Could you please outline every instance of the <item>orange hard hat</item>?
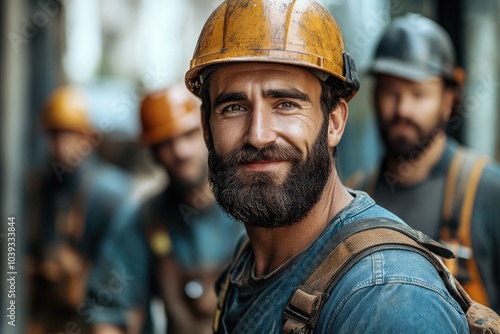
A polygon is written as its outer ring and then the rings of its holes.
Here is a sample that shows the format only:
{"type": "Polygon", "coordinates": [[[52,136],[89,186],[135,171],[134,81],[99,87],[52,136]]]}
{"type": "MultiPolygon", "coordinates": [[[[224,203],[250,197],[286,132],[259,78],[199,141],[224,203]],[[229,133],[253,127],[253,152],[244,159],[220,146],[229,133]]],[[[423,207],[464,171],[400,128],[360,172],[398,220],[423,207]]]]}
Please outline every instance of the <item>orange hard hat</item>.
{"type": "Polygon", "coordinates": [[[287,64],[301,66],[325,73],[336,77],[346,83],[352,90],[351,97],[359,90],[359,81],[353,59],[344,49],[344,44],[341,32],[335,20],[328,10],[318,3],[311,0],[226,0],[212,14],[207,21],[201,33],[190,64],[190,68],[185,77],[186,86],[199,97],[203,79],[203,70],[210,65],[240,62],[259,62],[287,64]]]}
{"type": "Polygon", "coordinates": [[[50,96],[46,104],[42,117],[42,122],[44,129],[48,131],[53,130],[66,130],[82,132],[82,131],[92,129],[91,121],[90,120],[87,101],[84,92],[76,87],[68,86],[62,86],[54,91],[50,96]]]}
{"type": "Polygon", "coordinates": [[[141,139],[144,144],[151,145],[158,144],[181,134],[192,129],[201,123],[200,104],[189,92],[183,85],[174,85],[160,91],[147,94],[141,102],[140,111],[140,116],[142,128],[141,139]]]}

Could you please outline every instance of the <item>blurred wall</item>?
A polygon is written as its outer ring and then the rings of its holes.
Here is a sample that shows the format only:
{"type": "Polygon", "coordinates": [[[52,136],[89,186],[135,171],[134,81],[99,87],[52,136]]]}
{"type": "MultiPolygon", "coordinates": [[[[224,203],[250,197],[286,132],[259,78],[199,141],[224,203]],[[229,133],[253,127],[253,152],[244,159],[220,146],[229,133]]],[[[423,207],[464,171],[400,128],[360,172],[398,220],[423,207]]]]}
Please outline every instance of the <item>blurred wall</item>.
{"type": "MultiPolygon", "coordinates": [[[[0,145],[0,220],[0,254],[6,254],[6,218],[11,215],[16,215],[16,268],[22,267],[23,221],[26,208],[24,200],[25,175],[28,170],[45,163],[46,147],[39,125],[39,118],[45,99],[56,86],[69,82],[83,85],[93,98],[93,122],[117,145],[100,147],[109,154],[116,154],[118,164],[127,156],[135,163],[143,163],[147,158],[136,144],[138,131],[137,106],[143,93],[183,79],[199,33],[208,16],[221,0],[12,0],[0,2],[0,32],[3,37],[0,46],[1,77],[0,90],[0,130],[2,138],[0,145]]],[[[457,46],[459,64],[464,66],[467,73],[462,126],[452,134],[474,148],[499,158],[500,152],[498,129],[500,124],[498,95],[500,71],[500,46],[498,41],[500,2],[496,0],[350,0],[321,0],[337,19],[343,31],[347,49],[355,58],[362,83],[361,90],[350,104],[350,117],[345,134],[340,145],[338,167],[343,179],[358,169],[371,169],[377,166],[381,151],[374,119],[371,92],[372,82],[366,72],[379,36],[391,18],[410,12],[418,12],[440,22],[450,33],[457,46]]],[[[23,333],[22,275],[17,275],[17,307],[15,328],[2,321],[0,325],[0,333],[23,333]]],[[[5,311],[8,300],[6,280],[7,258],[1,255],[1,309],[5,311]]]]}
{"type": "Polygon", "coordinates": [[[347,51],[354,57],[361,82],[361,90],[349,104],[349,120],[339,148],[338,169],[343,180],[358,170],[371,170],[377,167],[382,153],[373,107],[372,78],[366,72],[369,67],[376,46],[382,32],[391,19],[412,12],[420,13],[440,23],[449,33],[455,45],[457,53],[457,64],[465,69],[466,73],[462,107],[461,120],[449,127],[448,133],[460,142],[500,160],[500,137],[497,130],[500,126],[498,89],[500,77],[500,58],[498,54],[500,50],[498,35],[500,28],[500,2],[493,0],[480,2],[469,0],[320,0],[336,18],[342,30],[347,51]]]}
{"type": "Polygon", "coordinates": [[[24,216],[22,202],[23,173],[26,167],[27,150],[26,141],[28,134],[28,121],[26,115],[29,108],[30,94],[29,80],[31,71],[29,54],[30,42],[34,35],[34,30],[30,30],[29,13],[29,4],[25,1],[2,2],[1,20],[2,30],[1,69],[2,80],[1,89],[1,125],[1,172],[0,235],[1,273],[0,278],[2,320],[0,324],[0,333],[23,333],[23,279],[22,273],[23,220],[24,216]],[[15,252],[16,256],[13,267],[8,268],[7,255],[8,217],[15,217],[15,252]],[[15,302],[15,312],[7,311],[11,301],[15,302]],[[11,275],[15,278],[15,285],[6,284],[11,275]],[[7,321],[15,320],[15,326],[10,326],[7,321]],[[18,272],[8,276],[8,272],[18,272]],[[13,297],[11,286],[15,289],[13,297]],[[15,317],[6,318],[7,314],[15,317]]]}
{"type": "Polygon", "coordinates": [[[499,55],[500,47],[499,33],[500,29],[500,2],[496,0],[485,0],[481,1],[463,0],[464,25],[464,36],[463,36],[466,77],[463,118],[466,129],[465,134],[465,140],[466,144],[482,152],[499,159],[499,138],[498,131],[500,124],[498,114],[500,110],[499,100],[500,76],[500,59],[499,55]]]}

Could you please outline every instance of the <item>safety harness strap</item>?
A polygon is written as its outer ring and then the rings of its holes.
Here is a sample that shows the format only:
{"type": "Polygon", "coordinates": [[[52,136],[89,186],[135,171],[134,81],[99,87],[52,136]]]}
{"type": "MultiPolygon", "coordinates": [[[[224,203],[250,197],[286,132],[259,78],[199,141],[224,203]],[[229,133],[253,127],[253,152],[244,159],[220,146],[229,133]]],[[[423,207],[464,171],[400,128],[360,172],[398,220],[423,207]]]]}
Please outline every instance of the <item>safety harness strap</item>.
{"type": "Polygon", "coordinates": [[[483,171],[489,160],[487,156],[480,155],[470,150],[459,148],[453,158],[448,171],[443,202],[442,225],[440,232],[440,239],[445,244],[458,256],[453,259],[443,261],[449,270],[461,283],[473,299],[485,305],[489,304],[488,297],[478,270],[474,254],[472,253],[471,228],[472,216],[477,189],[483,171]]]}
{"type": "MultiPolygon", "coordinates": [[[[450,285],[449,289],[453,292],[451,280],[443,266],[433,252],[445,258],[453,257],[452,253],[447,249],[422,233],[414,230],[400,223],[385,218],[370,218],[354,222],[341,229],[332,239],[329,246],[333,246],[332,250],[317,268],[302,285],[298,287],[290,299],[284,313],[284,333],[304,334],[311,333],[317,322],[323,306],[331,291],[345,273],[361,259],[374,252],[385,249],[403,249],[421,253],[433,263],[441,277],[445,278],[445,284],[450,285]]],[[[467,303],[457,294],[457,299],[463,308],[467,309],[467,303]]]]}
{"type": "Polygon", "coordinates": [[[232,262],[228,270],[221,290],[219,293],[217,306],[214,314],[213,329],[214,333],[218,333],[220,322],[220,318],[224,307],[224,303],[226,298],[227,292],[229,288],[232,274],[234,271],[236,266],[244,252],[250,245],[250,242],[248,238],[245,238],[241,243],[237,253],[232,262]]]}

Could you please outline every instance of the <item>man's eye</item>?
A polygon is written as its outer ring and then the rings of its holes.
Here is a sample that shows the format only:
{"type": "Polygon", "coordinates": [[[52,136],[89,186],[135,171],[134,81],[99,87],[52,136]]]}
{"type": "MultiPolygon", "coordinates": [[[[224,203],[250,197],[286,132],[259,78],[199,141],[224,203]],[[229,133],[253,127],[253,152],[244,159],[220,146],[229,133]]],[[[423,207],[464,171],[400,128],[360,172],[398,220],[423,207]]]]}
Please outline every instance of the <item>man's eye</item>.
{"type": "Polygon", "coordinates": [[[239,105],[231,105],[224,108],[223,108],[222,112],[229,112],[229,113],[233,112],[237,112],[244,111],[244,110],[243,106],[239,105]]]}
{"type": "Polygon", "coordinates": [[[397,91],[389,89],[383,89],[379,91],[379,93],[380,95],[386,97],[390,97],[394,98],[398,96],[400,94],[397,91]]]}
{"type": "Polygon", "coordinates": [[[283,102],[278,105],[279,107],[284,109],[288,109],[296,107],[296,104],[295,104],[291,102],[283,102]]]}
{"type": "Polygon", "coordinates": [[[414,94],[413,94],[415,98],[419,99],[427,97],[429,94],[426,92],[420,91],[416,91],[418,92],[414,92],[414,94]]]}

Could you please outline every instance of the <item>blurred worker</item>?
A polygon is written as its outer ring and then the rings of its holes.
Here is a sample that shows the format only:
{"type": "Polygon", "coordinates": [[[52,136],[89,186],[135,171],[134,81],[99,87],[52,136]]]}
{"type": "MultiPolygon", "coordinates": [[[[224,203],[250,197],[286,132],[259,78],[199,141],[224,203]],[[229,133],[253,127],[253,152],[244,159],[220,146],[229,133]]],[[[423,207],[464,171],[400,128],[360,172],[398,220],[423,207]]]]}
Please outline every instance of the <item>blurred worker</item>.
{"type": "Polygon", "coordinates": [[[85,324],[79,324],[75,309],[84,300],[89,269],[95,259],[103,235],[116,211],[125,200],[131,186],[130,177],[122,170],[100,161],[92,152],[102,139],[102,134],[93,129],[89,118],[87,101],[83,92],[76,87],[64,86],[54,91],[48,100],[42,115],[43,126],[48,138],[50,147],[50,159],[46,168],[39,173],[35,172],[28,177],[28,215],[29,253],[27,270],[30,282],[29,296],[31,304],[29,328],[28,333],[57,333],[67,331],[67,325],[80,328],[85,324]]]}
{"type": "Polygon", "coordinates": [[[168,327],[167,332],[176,334],[211,333],[212,317],[216,305],[215,280],[229,260],[238,238],[243,230],[242,226],[226,216],[214,202],[207,177],[207,152],[202,135],[199,103],[184,86],[174,85],[166,89],[146,95],[139,108],[142,127],[141,141],[150,148],[156,162],[164,168],[169,178],[169,184],[164,191],[139,205],[127,204],[117,219],[117,231],[113,232],[103,251],[99,264],[93,272],[89,289],[89,299],[98,303],[81,310],[83,315],[87,314],[95,326],[93,333],[145,333],[151,330],[147,328],[148,318],[148,308],[152,297],[159,296],[164,304],[168,327]],[[99,292],[107,288],[118,272],[128,279],[110,298],[99,292]]]}
{"type": "Polygon", "coordinates": [[[409,14],[393,21],[382,36],[375,54],[371,70],[375,77],[374,97],[380,135],[385,147],[385,156],[378,170],[374,173],[358,179],[354,177],[349,181],[351,186],[367,190],[379,204],[397,214],[411,226],[448,245],[458,257],[447,265],[473,298],[500,312],[500,204],[500,168],[485,157],[464,148],[445,133],[446,125],[456,126],[460,120],[458,95],[464,74],[456,67],[454,47],[450,38],[444,29],[434,22],[418,14],[409,14]]]}
{"type": "Polygon", "coordinates": [[[229,0],[223,2],[212,14],[201,32],[185,83],[202,101],[204,135],[209,151],[209,177],[217,201],[224,210],[245,224],[250,243],[245,243],[220,281],[218,307],[214,319],[214,329],[216,333],[436,333],[463,333],[467,331],[466,319],[457,302],[451,297],[437,272],[428,261],[417,253],[400,250],[383,250],[365,256],[348,270],[331,291],[326,292],[321,283],[311,287],[306,280],[309,276],[315,283],[332,281],[334,260],[328,261],[333,241],[362,218],[375,222],[381,218],[399,219],[376,204],[365,193],[346,189],[341,182],[336,167],[336,148],[342,137],[348,116],[348,102],[360,88],[353,59],[345,50],[341,32],[331,13],[317,2],[310,0],[229,0]]]}

